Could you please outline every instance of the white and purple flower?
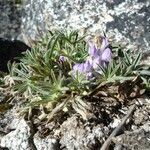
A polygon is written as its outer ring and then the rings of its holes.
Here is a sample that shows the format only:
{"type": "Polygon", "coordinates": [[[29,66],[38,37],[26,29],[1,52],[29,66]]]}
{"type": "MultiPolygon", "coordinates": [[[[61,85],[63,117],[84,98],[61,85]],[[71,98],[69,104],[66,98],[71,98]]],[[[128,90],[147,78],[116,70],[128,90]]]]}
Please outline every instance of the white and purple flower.
{"type": "Polygon", "coordinates": [[[91,65],[89,60],[87,60],[83,63],[78,63],[73,66],[73,74],[76,75],[77,73],[81,74],[85,74],[86,78],[89,79],[92,77],[92,67],[93,69],[92,65],[91,65]]]}
{"type": "Polygon", "coordinates": [[[110,48],[109,47],[109,43],[107,38],[105,37],[100,37],[100,36],[98,37],[96,42],[91,40],[90,38],[88,41],[89,49],[88,51],[89,55],[84,63],[79,63],[74,65],[73,68],[73,73],[75,76],[76,72],[83,74],[85,74],[85,76],[87,79],[91,79],[89,78],[93,77],[93,70],[100,72],[98,71],[100,71],[100,67],[99,66],[103,67],[107,67],[107,66],[110,62],[112,58],[112,52],[110,48]]]}
{"type": "Polygon", "coordinates": [[[109,43],[107,38],[105,37],[97,37],[96,41],[88,40],[89,49],[88,54],[89,52],[89,58],[88,58],[93,66],[93,68],[96,70],[101,67],[98,66],[106,67],[109,62],[111,61],[112,57],[112,53],[110,48],[109,47],[109,43]]]}

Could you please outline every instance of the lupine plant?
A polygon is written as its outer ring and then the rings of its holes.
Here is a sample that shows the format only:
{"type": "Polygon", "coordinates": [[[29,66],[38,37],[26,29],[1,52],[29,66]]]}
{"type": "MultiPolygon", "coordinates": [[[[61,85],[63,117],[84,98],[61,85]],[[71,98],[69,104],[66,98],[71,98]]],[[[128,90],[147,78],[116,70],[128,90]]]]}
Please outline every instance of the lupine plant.
{"type": "Polygon", "coordinates": [[[142,75],[141,73],[143,69],[140,64],[141,54],[137,54],[137,56],[132,56],[118,47],[114,47],[110,44],[108,39],[104,36],[99,35],[95,37],[89,37],[85,39],[86,35],[80,36],[77,31],[72,32],[68,33],[64,33],[59,31],[52,32],[50,31],[45,37],[38,42],[36,46],[31,49],[31,51],[27,50],[24,54],[24,56],[20,59],[20,63],[13,63],[11,67],[9,67],[10,73],[9,77],[14,81],[14,83],[11,88],[16,93],[21,97],[25,97],[23,98],[26,99],[26,110],[38,108],[42,105],[46,110],[43,115],[41,111],[41,115],[45,117],[39,117],[41,120],[46,118],[49,122],[55,113],[65,110],[64,109],[69,111],[71,107],[81,115],[86,120],[83,110],[89,109],[83,97],[92,91],[94,86],[95,89],[103,82],[107,83],[122,82],[136,76],[142,76],[144,82],[146,82],[149,76],[148,74],[142,75]]]}

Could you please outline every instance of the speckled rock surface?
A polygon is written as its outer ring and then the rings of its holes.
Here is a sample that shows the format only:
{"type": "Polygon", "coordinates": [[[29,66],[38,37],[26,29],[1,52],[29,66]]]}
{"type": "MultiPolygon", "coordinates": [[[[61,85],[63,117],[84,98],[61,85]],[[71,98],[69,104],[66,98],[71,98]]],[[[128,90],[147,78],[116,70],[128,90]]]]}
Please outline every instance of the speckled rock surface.
{"type": "Polygon", "coordinates": [[[20,37],[21,33],[21,27],[20,29],[21,23],[22,7],[19,3],[16,2],[18,1],[12,0],[0,0],[0,13],[1,11],[0,16],[0,37],[2,37],[10,39],[16,39],[20,37]]]}
{"type": "Polygon", "coordinates": [[[6,147],[10,149],[8,150],[32,150],[32,149],[29,144],[29,137],[31,136],[30,131],[30,129],[26,122],[24,120],[20,120],[20,122],[19,122],[15,131],[12,131],[1,139],[1,143],[0,146],[2,147],[6,147]]]}
{"type": "Polygon", "coordinates": [[[85,29],[93,33],[93,32],[97,31],[101,33],[102,31],[106,32],[107,36],[118,42],[125,44],[129,44],[131,48],[136,49],[143,51],[148,51],[150,46],[150,25],[150,0],[76,0],[72,1],[68,0],[63,1],[59,0],[23,0],[22,3],[17,3],[17,1],[7,0],[0,0],[0,8],[1,12],[0,17],[1,22],[0,23],[0,37],[19,39],[23,40],[28,44],[30,39],[37,40],[41,36],[49,29],[56,29],[60,28],[67,29],[85,29]]]}
{"type": "Polygon", "coordinates": [[[149,150],[150,146],[150,140],[149,142],[150,132],[150,124],[148,121],[141,129],[132,131],[133,132],[126,132],[123,134],[113,139],[114,143],[116,144],[114,150],[118,150],[120,148],[122,150],[149,150]]]}
{"type": "Polygon", "coordinates": [[[74,116],[72,117],[67,119],[62,125],[60,129],[60,132],[62,136],[60,140],[61,148],[63,148],[65,150],[71,150],[75,149],[80,150],[92,150],[92,149],[96,150],[100,148],[101,144],[101,143],[105,142],[103,140],[104,135],[108,135],[109,130],[107,127],[103,127],[99,125],[91,127],[91,129],[89,126],[85,127],[78,120],[76,116],[74,116]]]}
{"type": "Polygon", "coordinates": [[[106,32],[108,37],[110,37],[116,41],[121,42],[125,44],[128,43],[132,48],[139,49],[143,51],[149,50],[150,42],[150,25],[149,27],[150,21],[150,0],[85,0],[76,0],[72,1],[68,0],[63,1],[59,0],[54,0],[56,1],[50,0],[24,0],[24,12],[22,22],[22,30],[25,36],[35,40],[45,32],[48,28],[52,29],[55,28],[80,29],[84,28],[91,32],[97,31],[102,32],[102,31],[106,32]]]}
{"type": "Polygon", "coordinates": [[[48,136],[45,138],[40,138],[37,133],[36,135],[35,133],[34,138],[34,143],[37,149],[38,150],[60,150],[58,145],[59,145],[56,139],[52,138],[49,136],[48,136]]]}

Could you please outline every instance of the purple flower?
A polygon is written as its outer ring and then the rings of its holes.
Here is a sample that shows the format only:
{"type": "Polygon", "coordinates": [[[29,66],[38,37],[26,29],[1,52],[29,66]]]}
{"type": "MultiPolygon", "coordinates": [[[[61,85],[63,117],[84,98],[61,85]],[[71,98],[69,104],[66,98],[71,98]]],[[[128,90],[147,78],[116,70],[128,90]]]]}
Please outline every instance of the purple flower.
{"type": "Polygon", "coordinates": [[[80,63],[74,65],[73,68],[73,75],[77,75],[75,74],[78,73],[85,75],[85,76],[88,80],[91,76],[92,78],[92,65],[91,65],[89,60],[85,61],[87,62],[82,63],[78,64],[80,63]]]}
{"type": "Polygon", "coordinates": [[[98,36],[98,38],[97,36],[95,41],[92,41],[89,37],[88,43],[89,47],[89,51],[88,52],[91,57],[97,57],[97,55],[100,55],[102,51],[104,51],[107,47],[108,49],[109,44],[108,39],[106,37],[102,37],[98,36]]]}
{"type": "Polygon", "coordinates": [[[108,39],[106,37],[102,37],[102,41],[100,49],[102,50],[102,51],[106,49],[109,45],[108,39]]]}
{"type": "Polygon", "coordinates": [[[89,48],[88,52],[91,57],[96,57],[98,54],[98,50],[94,44],[94,42],[93,44],[90,40],[88,43],[89,44],[89,48]]]}
{"type": "Polygon", "coordinates": [[[93,61],[92,65],[94,69],[100,68],[99,67],[100,64],[101,66],[101,58],[102,57],[98,56],[97,57],[93,59],[93,61]]]}
{"type": "Polygon", "coordinates": [[[59,58],[59,60],[63,62],[67,60],[67,58],[66,57],[61,55],[59,58]]]}
{"type": "Polygon", "coordinates": [[[89,46],[89,51],[88,51],[91,58],[93,66],[94,69],[97,68],[98,65],[103,65],[103,62],[110,62],[110,61],[112,57],[112,53],[110,48],[108,47],[109,45],[108,39],[105,37],[97,37],[95,42],[90,39],[88,42],[89,46]]]}
{"type": "Polygon", "coordinates": [[[59,59],[60,61],[64,62],[65,60],[64,56],[60,56],[59,59]]]}
{"type": "Polygon", "coordinates": [[[89,60],[85,60],[87,61],[84,63],[84,72],[90,72],[92,68],[92,65],[89,60]]]}
{"type": "Polygon", "coordinates": [[[110,48],[106,48],[102,53],[101,56],[101,60],[106,62],[110,62],[110,61],[112,57],[112,53],[110,48]]]}
{"type": "Polygon", "coordinates": [[[78,65],[78,71],[80,72],[84,72],[84,63],[82,63],[78,65]]]}
{"type": "Polygon", "coordinates": [[[92,68],[92,67],[89,60],[88,60],[84,63],[79,63],[81,64],[78,63],[73,66],[73,71],[77,71],[81,73],[83,73],[90,72],[92,68]]]}
{"type": "Polygon", "coordinates": [[[77,71],[78,69],[79,64],[75,64],[73,67],[73,71],[77,71]]]}
{"type": "Polygon", "coordinates": [[[72,72],[75,77],[77,73],[83,73],[84,69],[84,67],[83,63],[81,64],[78,63],[74,65],[73,68],[72,72]]]}
{"type": "Polygon", "coordinates": [[[86,79],[89,80],[93,77],[93,73],[92,72],[88,72],[86,75],[86,79]]]}
{"type": "Polygon", "coordinates": [[[74,65],[73,68],[73,75],[76,75],[76,72],[80,73],[85,75],[86,79],[90,79],[92,78],[94,73],[93,70],[100,72],[101,70],[99,66],[106,67],[107,67],[109,62],[111,61],[112,57],[112,53],[110,48],[109,47],[109,43],[107,38],[103,37],[97,37],[96,41],[92,41],[90,38],[88,39],[89,51],[88,49],[89,56],[84,63],[79,63],[74,65]]]}

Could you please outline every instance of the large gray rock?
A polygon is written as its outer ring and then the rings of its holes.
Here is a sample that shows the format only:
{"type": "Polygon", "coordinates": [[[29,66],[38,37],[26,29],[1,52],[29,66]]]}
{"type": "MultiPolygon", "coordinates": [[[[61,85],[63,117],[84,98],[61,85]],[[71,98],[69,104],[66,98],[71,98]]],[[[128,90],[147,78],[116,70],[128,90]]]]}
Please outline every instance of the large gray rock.
{"type": "Polygon", "coordinates": [[[59,144],[56,139],[52,138],[49,136],[48,136],[45,138],[40,138],[37,133],[36,135],[35,133],[34,138],[34,143],[36,147],[37,150],[61,150],[59,148],[59,144]]]}
{"type": "Polygon", "coordinates": [[[21,33],[21,19],[22,11],[22,7],[21,3],[17,0],[18,1],[14,0],[0,0],[0,37],[11,39],[16,39],[20,37],[21,33]]]}
{"type": "Polygon", "coordinates": [[[24,120],[20,120],[20,121],[17,126],[16,130],[12,131],[1,139],[1,140],[0,146],[2,147],[6,147],[10,149],[8,150],[33,150],[30,146],[29,141],[30,135],[31,137],[30,129],[26,122],[24,120]]]}
{"type": "Polygon", "coordinates": [[[18,1],[4,0],[0,0],[0,12],[1,10],[0,19],[0,37],[19,39],[21,40],[23,39],[29,44],[30,39],[37,40],[41,36],[46,33],[47,29],[60,29],[58,28],[67,29],[85,29],[93,33],[93,32],[97,31],[102,32],[102,31],[106,32],[107,36],[118,42],[120,42],[124,44],[129,43],[130,46],[135,49],[139,49],[142,51],[148,51],[150,44],[150,25],[150,0],[71,0],[63,0],[28,0],[18,1]]]}
{"type": "Polygon", "coordinates": [[[91,32],[97,31],[102,32],[102,31],[106,32],[107,36],[113,39],[118,42],[128,43],[133,47],[140,50],[145,51],[149,50],[150,42],[150,25],[149,27],[150,21],[150,0],[71,0],[64,0],[66,1],[58,0],[24,0],[24,11],[22,21],[22,31],[24,34],[24,39],[26,40],[30,38],[35,40],[44,33],[45,33],[47,29],[61,28],[72,29],[86,29],[91,32]]]}

